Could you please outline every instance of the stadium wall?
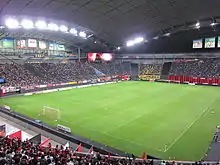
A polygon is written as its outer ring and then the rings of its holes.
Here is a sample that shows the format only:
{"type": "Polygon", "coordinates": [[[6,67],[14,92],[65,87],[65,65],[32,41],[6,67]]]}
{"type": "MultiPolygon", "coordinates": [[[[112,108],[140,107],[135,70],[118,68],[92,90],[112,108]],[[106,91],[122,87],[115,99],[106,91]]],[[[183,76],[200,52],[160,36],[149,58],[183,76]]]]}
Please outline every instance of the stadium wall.
{"type": "Polygon", "coordinates": [[[91,80],[87,80],[74,82],[61,83],[55,84],[44,84],[32,86],[16,87],[3,87],[1,88],[2,92],[4,88],[5,93],[1,96],[9,96],[19,94],[28,93],[32,92],[43,91],[47,90],[56,89],[60,88],[60,89],[69,87],[73,87],[78,86],[92,84],[96,84],[108,82],[116,82],[121,80],[123,81],[129,79],[125,79],[126,76],[128,77],[130,76],[125,75],[122,76],[118,75],[117,76],[107,77],[100,78],[91,80]]]}
{"type": "Polygon", "coordinates": [[[176,83],[186,83],[198,85],[205,85],[220,86],[220,78],[206,78],[200,77],[184,76],[176,76],[171,75],[167,77],[169,78],[167,79],[171,82],[176,83]]]}

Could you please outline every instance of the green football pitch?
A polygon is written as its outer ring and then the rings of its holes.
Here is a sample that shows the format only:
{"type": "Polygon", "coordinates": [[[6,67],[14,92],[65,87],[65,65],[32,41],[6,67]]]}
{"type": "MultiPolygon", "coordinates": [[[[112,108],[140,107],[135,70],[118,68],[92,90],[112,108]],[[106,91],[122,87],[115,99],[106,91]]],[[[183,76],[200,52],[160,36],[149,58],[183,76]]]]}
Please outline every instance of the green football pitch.
{"type": "Polygon", "coordinates": [[[144,152],[150,155],[165,159],[196,160],[203,158],[212,140],[214,132],[216,131],[216,126],[220,125],[220,88],[216,87],[200,86],[193,86],[177,84],[156,83],[144,82],[134,82],[130,81],[121,83],[90,87],[37,95],[6,98],[0,100],[0,105],[8,105],[15,111],[46,122],[53,125],[58,124],[51,119],[52,115],[46,116],[40,115],[44,106],[52,107],[60,110],[60,119],[58,123],[71,127],[72,132],[82,136],[107,145],[139,156],[144,152]]]}

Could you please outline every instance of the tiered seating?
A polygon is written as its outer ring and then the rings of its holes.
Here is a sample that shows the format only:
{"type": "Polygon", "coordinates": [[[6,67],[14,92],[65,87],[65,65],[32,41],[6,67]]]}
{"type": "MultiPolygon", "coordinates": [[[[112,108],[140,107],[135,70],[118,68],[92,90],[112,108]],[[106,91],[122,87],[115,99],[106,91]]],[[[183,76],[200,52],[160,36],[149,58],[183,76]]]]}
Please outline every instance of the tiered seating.
{"type": "Polygon", "coordinates": [[[95,77],[95,73],[93,67],[92,69],[88,63],[73,63],[57,64],[45,63],[42,63],[38,64],[25,64],[26,68],[35,72],[33,73],[37,73],[39,78],[50,83],[60,83],[65,82],[82,80],[94,78],[95,77]]]}
{"type": "Polygon", "coordinates": [[[130,63],[122,62],[124,63],[118,62],[112,62],[110,63],[92,63],[91,65],[98,70],[104,74],[109,76],[118,75],[125,74],[129,74],[131,70],[131,68],[130,63]]]}
{"type": "Polygon", "coordinates": [[[72,150],[69,148],[64,148],[61,146],[56,146],[56,148],[47,147],[43,148],[38,145],[34,145],[34,144],[27,140],[23,142],[17,139],[11,139],[6,137],[1,139],[0,140],[0,164],[3,165],[12,165],[10,164],[19,165],[74,165],[124,165],[128,164],[132,165],[133,164],[147,164],[147,162],[146,161],[140,162],[135,162],[135,160],[131,158],[132,159],[122,159],[103,156],[98,153],[88,154],[82,154],[76,153],[72,150]]]}
{"type": "Polygon", "coordinates": [[[187,61],[177,62],[173,62],[171,68],[169,75],[182,76],[192,76],[197,77],[212,78],[216,77],[216,78],[220,76],[220,59],[205,59],[201,60],[187,61]]]}
{"type": "Polygon", "coordinates": [[[29,84],[35,85],[33,84],[38,84],[42,83],[41,79],[31,74],[32,73],[23,66],[24,65],[12,64],[2,64],[4,65],[0,65],[0,77],[5,78],[7,82],[7,86],[15,86],[13,87],[21,86],[25,86],[29,84]]]}
{"type": "Polygon", "coordinates": [[[160,79],[160,75],[162,68],[163,65],[161,64],[141,64],[139,70],[140,68],[140,73],[139,75],[140,79],[145,80],[151,80],[160,79]]]}
{"type": "Polygon", "coordinates": [[[162,69],[162,64],[141,64],[140,67],[140,75],[160,75],[160,73],[162,69]]]}

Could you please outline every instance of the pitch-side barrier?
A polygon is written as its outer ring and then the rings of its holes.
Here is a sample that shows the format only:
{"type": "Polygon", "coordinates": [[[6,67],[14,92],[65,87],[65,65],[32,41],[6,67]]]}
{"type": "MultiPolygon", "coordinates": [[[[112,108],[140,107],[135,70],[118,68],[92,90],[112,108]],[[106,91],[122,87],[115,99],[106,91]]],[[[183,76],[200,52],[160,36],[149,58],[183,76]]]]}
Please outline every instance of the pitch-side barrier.
{"type": "Polygon", "coordinates": [[[91,84],[76,86],[69,87],[59,88],[46,90],[33,92],[22,94],[25,96],[33,95],[38,94],[48,93],[55,92],[63,91],[79,88],[84,88],[88,87],[97,86],[109,84],[112,84],[117,83],[122,81],[117,81],[119,82],[107,82],[103,83],[91,84]]]}

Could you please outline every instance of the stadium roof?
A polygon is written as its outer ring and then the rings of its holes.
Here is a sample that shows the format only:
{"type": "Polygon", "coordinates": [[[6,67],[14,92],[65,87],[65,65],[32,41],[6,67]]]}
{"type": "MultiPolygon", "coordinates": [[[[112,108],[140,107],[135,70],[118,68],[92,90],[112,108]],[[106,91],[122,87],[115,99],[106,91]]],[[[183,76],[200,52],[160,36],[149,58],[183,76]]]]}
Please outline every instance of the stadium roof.
{"type": "MultiPolygon", "coordinates": [[[[136,36],[143,36],[147,39],[153,38],[159,34],[169,32],[188,24],[189,23],[195,23],[198,21],[205,19],[215,19],[216,16],[220,16],[220,1],[216,0],[193,0],[189,1],[183,0],[1,0],[0,6],[1,16],[10,15],[15,15],[13,16],[21,15],[34,17],[49,18],[58,20],[62,20],[73,23],[73,24],[84,28],[93,33],[94,32],[93,44],[89,46],[101,45],[107,47],[117,46],[125,43],[129,39],[136,36]],[[97,39],[97,44],[94,43],[97,39]]],[[[79,42],[79,40],[75,43],[81,46],[89,45],[88,41],[79,42]]],[[[71,39],[69,42],[74,43],[71,39]]]]}

